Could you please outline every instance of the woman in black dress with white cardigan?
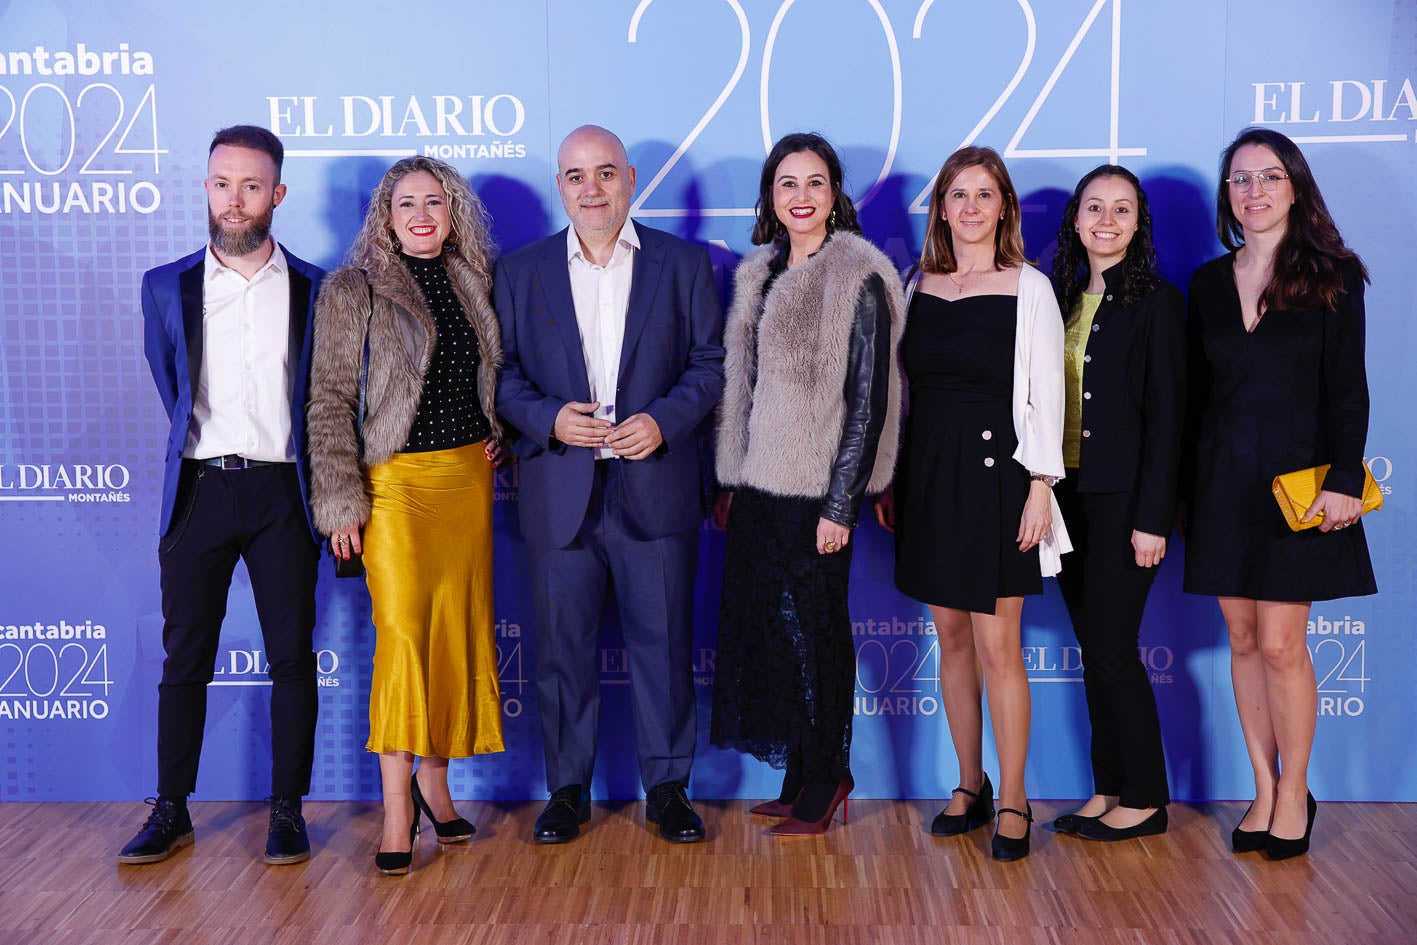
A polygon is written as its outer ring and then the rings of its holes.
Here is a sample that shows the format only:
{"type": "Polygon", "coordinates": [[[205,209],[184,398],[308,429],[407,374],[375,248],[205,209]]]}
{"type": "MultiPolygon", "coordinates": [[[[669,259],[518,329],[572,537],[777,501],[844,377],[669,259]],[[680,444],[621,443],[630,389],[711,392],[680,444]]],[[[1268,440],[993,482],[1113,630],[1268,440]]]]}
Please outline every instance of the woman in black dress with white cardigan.
{"type": "Polygon", "coordinates": [[[1058,572],[1060,555],[1071,549],[1051,487],[1063,477],[1063,325],[1049,280],[1024,261],[1019,201],[1003,162],[993,149],[967,146],[951,154],[936,177],[919,273],[912,282],[902,358],[909,387],[909,407],[896,482],[876,505],[879,521],[896,532],[896,586],[929,607],[938,632],[942,698],[959,764],[960,784],[930,829],[937,836],[959,835],[994,820],[993,788],[982,768],[982,688],[987,692],[1000,769],[1000,816],[991,849],[996,860],[1016,860],[1028,854],[1032,817],[1023,783],[1032,705],[1020,642],[1023,597],[1042,592],[1042,577],[1058,572]]]}
{"type": "Polygon", "coordinates": [[[1359,513],[1369,401],[1364,360],[1364,284],[1368,276],[1359,258],[1343,244],[1302,153],[1287,137],[1270,129],[1246,128],[1223,153],[1217,198],[1218,232],[1230,253],[1199,268],[1190,285],[1191,423],[1187,454],[1193,461],[1184,589],[1217,596],[1229,630],[1237,709],[1255,777],[1256,798],[1231,837],[1236,853],[1264,849],[1275,860],[1306,853],[1316,808],[1307,786],[1307,768],[1315,730],[1317,690],[1306,634],[1311,602],[1377,592],[1359,513]],[[1323,464],[1332,465],[1308,517],[1322,516],[1322,525],[1291,532],[1270,494],[1273,476],[1323,464]]]}

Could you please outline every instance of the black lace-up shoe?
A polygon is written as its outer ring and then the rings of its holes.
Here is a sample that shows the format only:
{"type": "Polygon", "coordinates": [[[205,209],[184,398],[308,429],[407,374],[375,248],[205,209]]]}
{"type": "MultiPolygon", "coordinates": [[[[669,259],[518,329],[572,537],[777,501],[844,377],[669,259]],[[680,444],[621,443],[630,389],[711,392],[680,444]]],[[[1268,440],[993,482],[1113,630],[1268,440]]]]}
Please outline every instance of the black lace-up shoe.
{"type": "Polygon", "coordinates": [[[270,797],[271,807],[267,841],[264,857],[266,863],[274,865],[286,865],[302,862],[310,857],[310,843],[301,811],[301,800],[297,798],[270,797]]]}
{"type": "Polygon", "coordinates": [[[535,823],[534,838],[537,842],[552,844],[568,842],[577,838],[580,833],[580,825],[588,823],[591,818],[590,794],[579,785],[567,785],[556,790],[535,823]]]}
{"type": "Polygon", "coordinates": [[[684,785],[673,781],[660,784],[651,789],[646,799],[646,820],[657,825],[662,837],[673,842],[688,843],[702,841],[705,836],[705,828],[702,820],[693,808],[687,796],[684,785]]]}
{"type": "Polygon", "coordinates": [[[117,859],[120,864],[143,864],[163,861],[171,856],[179,849],[193,842],[193,829],[189,813],[185,804],[170,799],[150,797],[144,801],[154,807],[142,829],[119,853],[117,859]]]}

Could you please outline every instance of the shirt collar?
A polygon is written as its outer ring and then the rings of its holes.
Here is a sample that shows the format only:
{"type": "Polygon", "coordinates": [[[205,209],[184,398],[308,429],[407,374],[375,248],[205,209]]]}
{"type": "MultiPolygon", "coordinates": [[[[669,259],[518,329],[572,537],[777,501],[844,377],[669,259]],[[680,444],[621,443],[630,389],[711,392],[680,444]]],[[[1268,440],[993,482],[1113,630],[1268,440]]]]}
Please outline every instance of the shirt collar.
{"type": "MultiPolygon", "coordinates": [[[[280,276],[288,274],[288,262],[279,243],[274,241],[274,246],[271,256],[258,272],[252,277],[252,281],[264,275],[268,270],[280,276]]],[[[220,262],[209,242],[206,247],[205,258],[204,281],[209,282],[215,278],[221,271],[236,272],[220,262]]]]}
{"type": "MultiPolygon", "coordinates": [[[[627,218],[617,238],[617,245],[626,245],[637,250],[641,248],[641,242],[633,221],[627,218]]],[[[574,226],[567,227],[567,259],[569,264],[578,257],[589,264],[589,260],[585,259],[579,238],[576,233],[574,226]]]]}

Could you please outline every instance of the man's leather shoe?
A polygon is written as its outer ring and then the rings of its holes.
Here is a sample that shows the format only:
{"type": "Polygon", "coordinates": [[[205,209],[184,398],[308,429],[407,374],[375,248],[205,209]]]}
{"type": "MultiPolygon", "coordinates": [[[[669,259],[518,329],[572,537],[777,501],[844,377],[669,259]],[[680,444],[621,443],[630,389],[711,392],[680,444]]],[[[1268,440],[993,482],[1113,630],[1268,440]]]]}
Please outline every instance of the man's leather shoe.
{"type": "Polygon", "coordinates": [[[143,864],[157,862],[167,859],[178,849],[193,842],[193,829],[189,813],[185,805],[166,798],[147,798],[146,803],[153,805],[153,810],[140,832],[122,849],[117,858],[119,864],[143,864]]]}
{"type": "Polygon", "coordinates": [[[646,818],[648,822],[658,824],[659,832],[662,837],[673,842],[684,843],[698,842],[705,838],[704,822],[694,810],[686,794],[685,786],[677,782],[665,782],[652,788],[646,799],[646,818]]]}
{"type": "Polygon", "coordinates": [[[591,818],[590,794],[579,785],[567,785],[556,790],[537,819],[534,831],[534,839],[538,842],[551,844],[568,842],[580,836],[580,824],[588,823],[591,818]]]}
{"type": "Polygon", "coordinates": [[[304,861],[310,857],[310,843],[302,815],[300,798],[289,798],[274,796],[269,799],[271,807],[267,842],[264,857],[266,863],[274,865],[287,865],[304,861]]]}

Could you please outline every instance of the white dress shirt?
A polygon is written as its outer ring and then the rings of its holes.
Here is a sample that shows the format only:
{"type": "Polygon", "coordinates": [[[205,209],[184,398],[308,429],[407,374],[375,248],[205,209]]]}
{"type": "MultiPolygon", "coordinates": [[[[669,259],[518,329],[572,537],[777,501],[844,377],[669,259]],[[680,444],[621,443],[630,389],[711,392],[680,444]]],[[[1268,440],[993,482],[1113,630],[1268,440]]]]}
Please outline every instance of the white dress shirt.
{"type": "MultiPolygon", "coordinates": [[[[615,401],[635,255],[641,244],[632,221],[627,220],[620,231],[609,263],[602,267],[587,259],[573,226],[567,229],[567,256],[572,294],[592,398],[601,404],[595,416],[617,423],[623,419],[618,413],[615,401]]],[[[596,459],[613,459],[614,453],[608,446],[595,449],[596,459]]]]}
{"type": "Polygon", "coordinates": [[[277,244],[269,260],[250,280],[219,262],[209,245],[206,252],[203,289],[203,340],[199,375],[194,381],[193,412],[183,456],[204,459],[233,454],[253,460],[293,463],[295,456],[291,434],[290,296],[288,262],[277,244]]]}

